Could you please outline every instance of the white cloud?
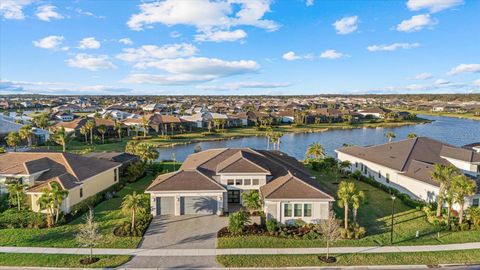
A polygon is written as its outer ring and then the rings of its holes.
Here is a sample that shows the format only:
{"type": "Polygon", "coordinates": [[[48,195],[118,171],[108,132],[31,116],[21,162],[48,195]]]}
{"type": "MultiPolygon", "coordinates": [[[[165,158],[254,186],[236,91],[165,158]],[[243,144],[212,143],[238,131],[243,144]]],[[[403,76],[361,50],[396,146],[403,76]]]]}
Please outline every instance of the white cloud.
{"type": "Polygon", "coordinates": [[[303,57],[297,56],[295,52],[291,51],[284,53],[282,56],[283,59],[290,61],[301,59],[303,57]]]}
{"type": "Polygon", "coordinates": [[[424,80],[429,79],[433,77],[432,74],[428,73],[421,73],[419,74],[418,74],[413,78],[419,80],[424,80]]]}
{"type": "Polygon", "coordinates": [[[186,84],[196,82],[203,82],[215,79],[237,75],[256,72],[259,68],[259,65],[254,61],[250,60],[228,61],[214,58],[196,57],[189,58],[185,58],[165,59],[153,62],[149,62],[143,63],[142,68],[156,68],[166,72],[169,74],[131,74],[122,82],[135,83],[168,84],[186,84]]]}
{"type": "Polygon", "coordinates": [[[306,0],[305,3],[306,1],[306,6],[310,6],[314,5],[314,0],[306,0]]]}
{"type": "Polygon", "coordinates": [[[68,65],[68,66],[73,67],[95,71],[102,69],[111,69],[116,68],[114,64],[112,63],[107,55],[104,55],[94,56],[86,54],[81,53],[76,55],[75,54],[75,58],[71,58],[66,61],[68,65]]]}
{"type": "Polygon", "coordinates": [[[480,86],[480,79],[478,79],[474,81],[473,84],[473,85],[478,86],[480,86]]]}
{"type": "Polygon", "coordinates": [[[335,27],[337,34],[349,34],[357,30],[358,26],[358,16],[351,16],[349,17],[345,17],[341,19],[334,22],[333,25],[335,27]]]}
{"type": "Polygon", "coordinates": [[[461,64],[451,69],[447,74],[450,75],[455,75],[461,73],[479,73],[480,71],[480,64],[461,64]]]}
{"type": "Polygon", "coordinates": [[[450,84],[450,81],[443,79],[440,78],[440,79],[435,80],[434,84],[435,83],[437,85],[445,85],[450,84]]]}
{"type": "Polygon", "coordinates": [[[286,87],[290,86],[290,83],[276,83],[262,82],[258,82],[252,81],[254,82],[242,82],[226,83],[222,85],[206,85],[198,86],[198,88],[205,90],[217,90],[222,91],[229,90],[250,89],[258,89],[275,88],[279,88],[286,87]]]}
{"type": "Polygon", "coordinates": [[[132,45],[133,43],[133,41],[129,38],[121,38],[123,39],[119,39],[118,42],[123,44],[126,45],[132,45]]]}
{"type": "Polygon", "coordinates": [[[238,30],[230,31],[213,31],[215,32],[208,31],[195,35],[195,40],[198,41],[204,41],[223,42],[225,41],[230,42],[244,39],[247,35],[247,33],[240,29],[236,29],[238,30]]]}
{"type": "Polygon", "coordinates": [[[430,17],[430,14],[419,14],[421,15],[416,15],[407,20],[404,20],[399,24],[396,26],[397,31],[406,32],[413,32],[421,30],[426,27],[431,27],[437,24],[438,22],[439,21],[430,17]]]}
{"type": "Polygon", "coordinates": [[[80,85],[75,83],[63,82],[36,82],[20,81],[0,80],[0,93],[20,93],[24,94],[28,93],[56,95],[61,94],[71,94],[78,95],[79,93],[84,94],[117,94],[121,92],[126,93],[134,91],[128,88],[122,87],[109,86],[101,85],[80,85]]]}
{"type": "Polygon", "coordinates": [[[326,50],[320,54],[320,56],[321,58],[334,59],[340,58],[344,56],[344,54],[335,50],[331,49],[327,50],[326,50]]]}
{"type": "Polygon", "coordinates": [[[138,48],[129,48],[123,49],[123,53],[117,55],[116,58],[128,62],[136,62],[137,64],[141,64],[147,62],[155,61],[161,59],[182,57],[186,57],[195,55],[199,51],[194,45],[186,43],[182,43],[180,44],[168,44],[161,47],[153,45],[145,45],[138,48]]]}
{"type": "Polygon", "coordinates": [[[37,8],[36,15],[38,19],[45,21],[49,21],[52,19],[63,19],[64,17],[56,11],[56,6],[50,5],[45,5],[37,8]]]}
{"type": "Polygon", "coordinates": [[[131,16],[127,23],[130,28],[134,30],[141,30],[153,24],[160,23],[168,26],[181,24],[196,27],[199,33],[224,31],[228,30],[232,27],[245,26],[252,26],[264,29],[268,31],[275,31],[280,27],[277,23],[271,20],[263,19],[264,14],[270,11],[271,0],[262,0],[258,1],[244,0],[222,0],[218,1],[202,0],[184,0],[180,1],[174,0],[166,0],[161,2],[144,3],[139,5],[140,12],[131,16]]]}
{"type": "Polygon", "coordinates": [[[89,37],[82,39],[79,43],[78,49],[97,49],[101,47],[101,45],[99,41],[98,41],[93,37],[89,37]]]}
{"type": "Polygon", "coordinates": [[[431,13],[435,13],[455,6],[463,4],[464,0],[408,0],[407,5],[408,8],[413,11],[417,11],[423,9],[428,9],[431,13]]]}
{"type": "Polygon", "coordinates": [[[102,19],[106,17],[103,16],[99,16],[94,14],[94,13],[87,11],[85,11],[79,8],[76,8],[75,11],[76,12],[81,15],[83,15],[93,17],[98,19],[102,19]]]}
{"type": "Polygon", "coordinates": [[[372,52],[381,51],[394,51],[398,49],[409,49],[418,47],[421,45],[418,43],[392,43],[394,44],[385,45],[387,44],[377,45],[372,45],[367,47],[367,50],[372,52]]]}
{"type": "Polygon", "coordinates": [[[63,36],[59,36],[51,35],[53,36],[48,36],[33,42],[34,46],[37,47],[45,49],[54,50],[68,50],[68,47],[61,47],[64,38],[63,36]]]}
{"type": "Polygon", "coordinates": [[[23,12],[23,8],[28,5],[33,1],[31,0],[1,0],[0,3],[0,15],[5,19],[12,19],[21,20],[25,18],[25,16],[23,12]]]}

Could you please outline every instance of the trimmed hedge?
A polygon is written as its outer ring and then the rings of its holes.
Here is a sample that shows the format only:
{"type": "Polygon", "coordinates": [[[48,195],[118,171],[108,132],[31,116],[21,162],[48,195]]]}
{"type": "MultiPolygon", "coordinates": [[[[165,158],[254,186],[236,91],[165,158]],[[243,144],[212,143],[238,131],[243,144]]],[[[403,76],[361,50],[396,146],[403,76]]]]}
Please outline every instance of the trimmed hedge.
{"type": "Polygon", "coordinates": [[[16,209],[10,209],[0,214],[0,229],[11,228],[41,228],[46,227],[46,221],[45,214],[40,213],[36,213],[32,211],[28,210],[23,210],[19,211],[16,209]]]}

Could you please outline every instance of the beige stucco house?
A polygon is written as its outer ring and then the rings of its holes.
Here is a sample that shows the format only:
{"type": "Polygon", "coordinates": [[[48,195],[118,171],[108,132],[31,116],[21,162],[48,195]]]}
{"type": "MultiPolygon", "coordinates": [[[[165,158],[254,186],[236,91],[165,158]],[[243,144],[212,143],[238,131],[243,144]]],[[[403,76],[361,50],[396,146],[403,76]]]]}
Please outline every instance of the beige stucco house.
{"type": "Polygon", "coordinates": [[[119,168],[122,164],[101,159],[84,157],[79,155],[66,153],[48,152],[19,152],[0,154],[0,190],[6,192],[6,184],[13,181],[17,181],[27,185],[26,192],[28,196],[28,202],[32,210],[36,212],[41,211],[37,201],[45,189],[50,189],[52,181],[57,183],[64,189],[69,191],[68,196],[62,204],[61,208],[64,213],[69,213],[72,207],[82,201],[104,190],[117,183],[119,179],[119,168]]]}
{"type": "MultiPolygon", "coordinates": [[[[457,147],[426,137],[416,138],[367,147],[353,146],[341,148],[336,150],[339,161],[350,161],[352,171],[359,170],[363,175],[371,177],[377,181],[389,186],[393,187],[404,193],[408,194],[413,198],[429,202],[436,201],[439,191],[439,184],[434,181],[431,176],[434,169],[435,164],[448,165],[452,165],[461,170],[464,174],[477,181],[477,187],[480,179],[480,154],[472,150],[457,147]]],[[[480,195],[480,191],[475,195],[467,198],[466,207],[479,205],[480,195]]]]}
{"type": "Polygon", "coordinates": [[[267,214],[267,218],[274,218],[281,223],[288,223],[298,219],[311,223],[316,223],[328,217],[333,197],[324,192],[318,182],[296,159],[278,151],[255,150],[250,148],[222,148],[206,150],[189,156],[178,171],[158,176],[156,180],[145,191],[151,195],[151,214],[156,215],[218,214],[238,210],[242,203],[242,193],[257,189],[260,193],[263,211],[267,214]]]}

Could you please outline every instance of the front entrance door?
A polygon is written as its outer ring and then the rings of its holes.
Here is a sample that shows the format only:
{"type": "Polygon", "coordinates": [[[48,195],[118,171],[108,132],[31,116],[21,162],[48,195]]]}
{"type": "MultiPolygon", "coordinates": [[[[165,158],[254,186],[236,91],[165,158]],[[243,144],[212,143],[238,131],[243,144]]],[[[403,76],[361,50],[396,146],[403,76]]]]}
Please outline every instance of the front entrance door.
{"type": "Polygon", "coordinates": [[[240,203],[240,190],[228,190],[228,203],[240,203]]]}

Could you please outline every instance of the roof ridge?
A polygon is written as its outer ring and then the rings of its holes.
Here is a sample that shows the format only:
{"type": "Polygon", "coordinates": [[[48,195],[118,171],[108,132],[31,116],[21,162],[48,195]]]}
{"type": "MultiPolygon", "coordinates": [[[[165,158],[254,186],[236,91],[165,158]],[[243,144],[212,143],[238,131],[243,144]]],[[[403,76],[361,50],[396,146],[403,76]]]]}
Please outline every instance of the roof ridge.
{"type": "Polygon", "coordinates": [[[76,179],[79,180],[79,178],[75,172],[72,168],[70,164],[66,158],[66,153],[59,153],[62,157],[66,164],[68,168],[71,172],[72,175],[75,176],[76,179]]]}
{"type": "Polygon", "coordinates": [[[407,156],[405,160],[403,165],[402,166],[401,171],[403,172],[407,164],[409,159],[413,152],[413,150],[419,139],[420,138],[416,137],[414,139],[414,143],[412,145],[408,155],[407,156]]]}

